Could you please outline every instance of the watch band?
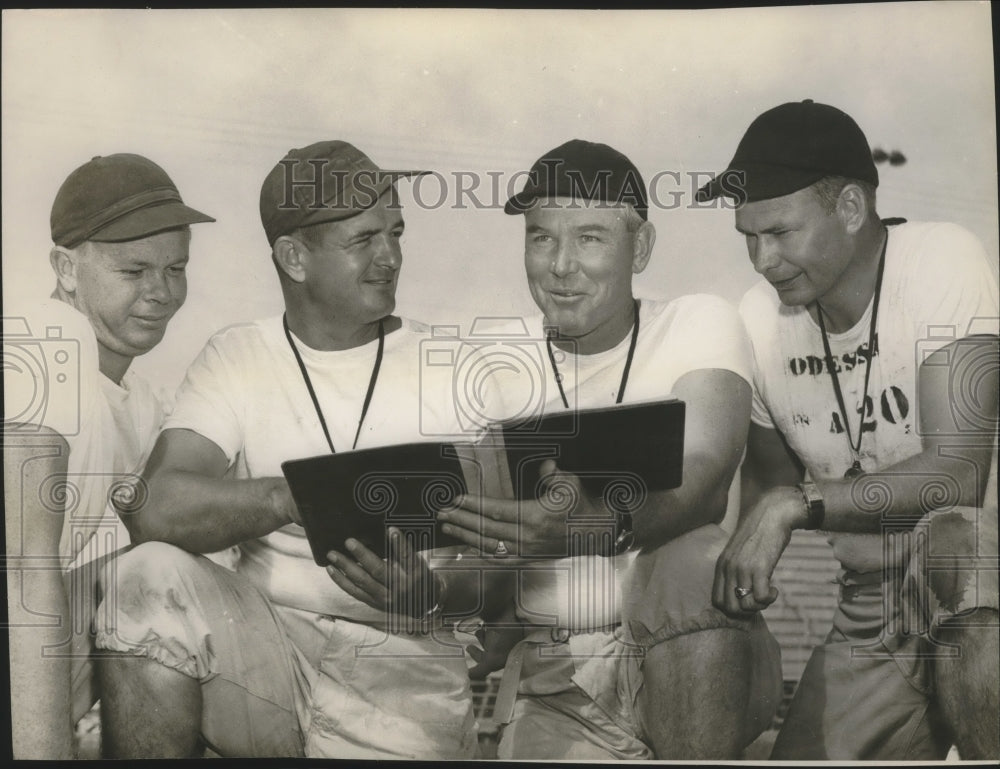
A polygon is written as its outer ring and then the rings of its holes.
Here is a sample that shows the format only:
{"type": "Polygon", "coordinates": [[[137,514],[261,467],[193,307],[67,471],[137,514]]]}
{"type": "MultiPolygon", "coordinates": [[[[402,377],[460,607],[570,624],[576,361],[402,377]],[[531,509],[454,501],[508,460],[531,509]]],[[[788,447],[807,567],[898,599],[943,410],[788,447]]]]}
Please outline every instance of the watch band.
{"type": "Polygon", "coordinates": [[[821,528],[823,524],[825,515],[825,505],[823,497],[815,483],[809,481],[798,484],[798,488],[802,494],[806,508],[807,518],[806,530],[816,530],[821,528]]]}

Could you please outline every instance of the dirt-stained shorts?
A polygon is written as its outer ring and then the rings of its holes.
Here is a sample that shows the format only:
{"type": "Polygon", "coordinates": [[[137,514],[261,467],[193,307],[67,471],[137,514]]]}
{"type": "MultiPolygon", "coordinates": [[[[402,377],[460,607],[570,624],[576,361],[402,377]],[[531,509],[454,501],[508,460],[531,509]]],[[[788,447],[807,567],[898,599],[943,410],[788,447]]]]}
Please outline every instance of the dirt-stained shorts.
{"type": "MultiPolygon", "coordinates": [[[[716,561],[729,536],[716,525],[708,525],[683,535],[650,553],[640,553],[633,562],[623,589],[620,626],[595,632],[574,634],[552,628],[537,628],[513,649],[503,676],[517,675],[517,698],[511,722],[503,728],[497,758],[506,759],[630,760],[655,758],[636,701],[643,683],[643,665],[646,652],[657,645],[688,634],[719,629],[735,629],[745,634],[753,654],[751,696],[746,715],[750,740],[769,726],[780,699],[781,676],[779,649],[762,616],[737,620],[712,607],[711,597],[716,561]]],[[[683,669],[686,660],[679,658],[672,662],[683,669]]],[[[692,677],[705,673],[690,666],[692,677]]],[[[718,670],[726,670],[726,660],[719,660],[718,670]]]]}
{"type": "Polygon", "coordinates": [[[239,757],[296,756],[351,758],[402,758],[445,759],[473,757],[477,742],[471,692],[462,647],[449,633],[396,634],[369,625],[272,604],[246,577],[167,544],[152,542],[134,548],[105,573],[105,600],[98,612],[97,648],[148,657],[200,681],[203,700],[202,737],[219,755],[239,757]]]}
{"type": "Polygon", "coordinates": [[[942,760],[950,747],[932,708],[935,660],[956,655],[955,647],[940,642],[936,634],[942,623],[958,628],[975,613],[976,621],[983,622],[981,609],[998,609],[997,510],[993,508],[960,508],[929,513],[911,530],[886,535],[887,563],[894,563],[893,553],[905,553],[905,568],[869,573],[842,572],[840,576],[840,600],[831,631],[824,644],[813,651],[770,757],[777,760],[942,760]]]}

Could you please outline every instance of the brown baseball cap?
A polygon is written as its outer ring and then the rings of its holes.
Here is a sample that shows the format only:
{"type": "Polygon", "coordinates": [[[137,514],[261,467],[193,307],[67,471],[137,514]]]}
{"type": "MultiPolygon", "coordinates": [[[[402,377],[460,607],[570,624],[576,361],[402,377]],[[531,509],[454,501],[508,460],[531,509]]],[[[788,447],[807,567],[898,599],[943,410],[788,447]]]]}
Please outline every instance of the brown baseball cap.
{"type": "Polygon", "coordinates": [[[87,240],[102,242],[118,242],[138,239],[180,226],[203,222],[214,222],[215,219],[185,205],[174,183],[161,167],[147,158],[135,154],[121,153],[107,156],[97,156],[75,170],[66,178],[57,193],[51,210],[50,221],[52,240],[57,245],[72,248],[87,240]]]}
{"type": "Polygon", "coordinates": [[[381,195],[400,177],[423,175],[430,172],[419,170],[382,170],[362,152],[345,141],[331,140],[318,142],[303,148],[289,150],[264,179],[260,195],[260,216],[269,244],[301,227],[350,218],[374,206],[381,195]]]}

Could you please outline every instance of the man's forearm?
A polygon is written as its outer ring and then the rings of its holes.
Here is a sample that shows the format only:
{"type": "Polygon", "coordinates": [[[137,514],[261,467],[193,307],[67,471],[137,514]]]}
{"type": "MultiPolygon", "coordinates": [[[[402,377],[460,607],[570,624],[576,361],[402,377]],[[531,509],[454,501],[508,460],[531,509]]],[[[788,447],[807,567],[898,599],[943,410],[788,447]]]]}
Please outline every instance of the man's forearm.
{"type": "Polygon", "coordinates": [[[73,759],[73,725],[71,721],[70,658],[56,654],[47,657],[45,650],[65,646],[72,625],[61,573],[55,563],[46,569],[33,564],[34,568],[11,570],[8,576],[8,603],[10,618],[11,733],[14,759],[73,759]]]}
{"type": "MultiPolygon", "coordinates": [[[[978,448],[966,447],[954,450],[955,457],[934,449],[930,449],[878,472],[866,474],[857,478],[817,481],[817,486],[824,499],[825,512],[822,528],[828,531],[865,533],[880,533],[886,525],[911,528],[920,517],[932,510],[960,506],[981,506],[990,460],[992,446],[984,445],[978,448]]],[[[806,526],[805,507],[803,503],[801,517],[797,520],[795,529],[806,526]]]]}
{"type": "Polygon", "coordinates": [[[633,521],[637,544],[644,549],[653,549],[681,535],[707,524],[719,522],[725,514],[729,487],[732,481],[732,474],[720,480],[720,475],[725,474],[725,468],[719,468],[717,458],[703,456],[686,458],[684,483],[680,488],[650,493],[643,508],[635,513],[633,521]]]}
{"type": "Polygon", "coordinates": [[[147,483],[145,503],[135,513],[121,512],[135,542],[155,540],[171,543],[192,552],[204,553],[217,551],[244,541],[261,537],[292,521],[290,509],[294,505],[285,480],[281,478],[247,479],[236,480],[211,478],[189,471],[172,470],[154,475],[147,483]]]}

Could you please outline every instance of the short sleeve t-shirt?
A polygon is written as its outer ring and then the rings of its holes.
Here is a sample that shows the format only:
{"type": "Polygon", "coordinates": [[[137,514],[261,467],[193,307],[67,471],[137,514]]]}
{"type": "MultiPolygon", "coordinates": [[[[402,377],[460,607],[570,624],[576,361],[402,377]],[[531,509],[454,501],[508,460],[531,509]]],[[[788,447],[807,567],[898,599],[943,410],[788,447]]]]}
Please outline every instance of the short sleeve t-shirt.
{"type": "MultiPolygon", "coordinates": [[[[851,431],[855,444],[861,431],[860,461],[865,472],[880,470],[917,454],[923,449],[918,425],[917,370],[928,354],[964,336],[980,333],[997,334],[998,321],[997,277],[991,271],[982,247],[973,235],[955,224],[914,222],[890,226],[873,352],[868,349],[872,302],[854,327],[842,333],[827,333],[851,431]],[[863,394],[866,364],[872,361],[867,395],[863,394]]],[[[783,307],[772,287],[763,280],[746,293],[739,308],[752,342],[755,363],[752,414],[753,423],[780,431],[813,479],[840,479],[853,462],[827,364],[820,330],[805,307],[783,307]]],[[[859,571],[880,570],[882,562],[880,535],[839,533],[830,536],[835,554],[846,568],[859,571]]]]}
{"type": "Polygon", "coordinates": [[[144,468],[166,410],[165,402],[143,379],[129,370],[118,384],[100,373],[96,337],[87,317],[65,302],[52,299],[21,308],[4,308],[4,383],[5,429],[20,422],[19,433],[31,432],[31,425],[45,426],[63,435],[69,447],[68,475],[41,489],[47,504],[64,506],[65,514],[59,552],[65,569],[118,550],[130,542],[128,534],[109,501],[111,494],[144,468]]]}
{"type": "MultiPolygon", "coordinates": [[[[163,429],[190,429],[216,444],[235,468],[236,478],[282,477],[281,462],[330,453],[321,424],[283,329],[281,315],[264,320],[232,326],[214,335],[189,369],[177,395],[177,405],[163,429]]],[[[358,438],[356,449],[420,441],[474,440],[482,428],[461,417],[453,393],[457,359],[448,355],[457,346],[450,340],[435,339],[427,327],[406,319],[400,328],[385,335],[383,358],[369,407],[358,438]]],[[[384,620],[384,613],[363,604],[341,590],[313,560],[303,527],[290,523],[261,538],[242,543],[238,568],[277,604],[374,624],[384,620]]],[[[296,337],[295,342],[311,380],[336,450],[351,450],[376,357],[377,341],[343,351],[314,351],[296,337]]]]}
{"type": "MultiPolygon", "coordinates": [[[[677,381],[689,372],[707,369],[729,370],[749,383],[752,375],[752,359],[744,327],[734,307],[719,297],[702,294],[684,296],[668,303],[646,300],[640,302],[640,331],[622,403],[627,404],[669,398],[677,381]]],[[[522,618],[557,617],[557,625],[577,631],[593,630],[617,623],[622,576],[634,558],[634,552],[614,557],[579,556],[555,560],[548,569],[536,566],[523,574],[519,604],[522,618]]],[[[574,355],[554,349],[563,387],[571,408],[605,407],[615,404],[632,335],[628,336],[610,350],[590,355],[574,355]]],[[[542,401],[544,414],[565,410],[543,342],[536,342],[537,379],[532,389],[542,401]]],[[[527,339],[544,340],[544,317],[538,315],[527,320],[527,339]]],[[[505,393],[504,401],[508,406],[529,401],[525,391],[515,394],[505,393]]]]}

